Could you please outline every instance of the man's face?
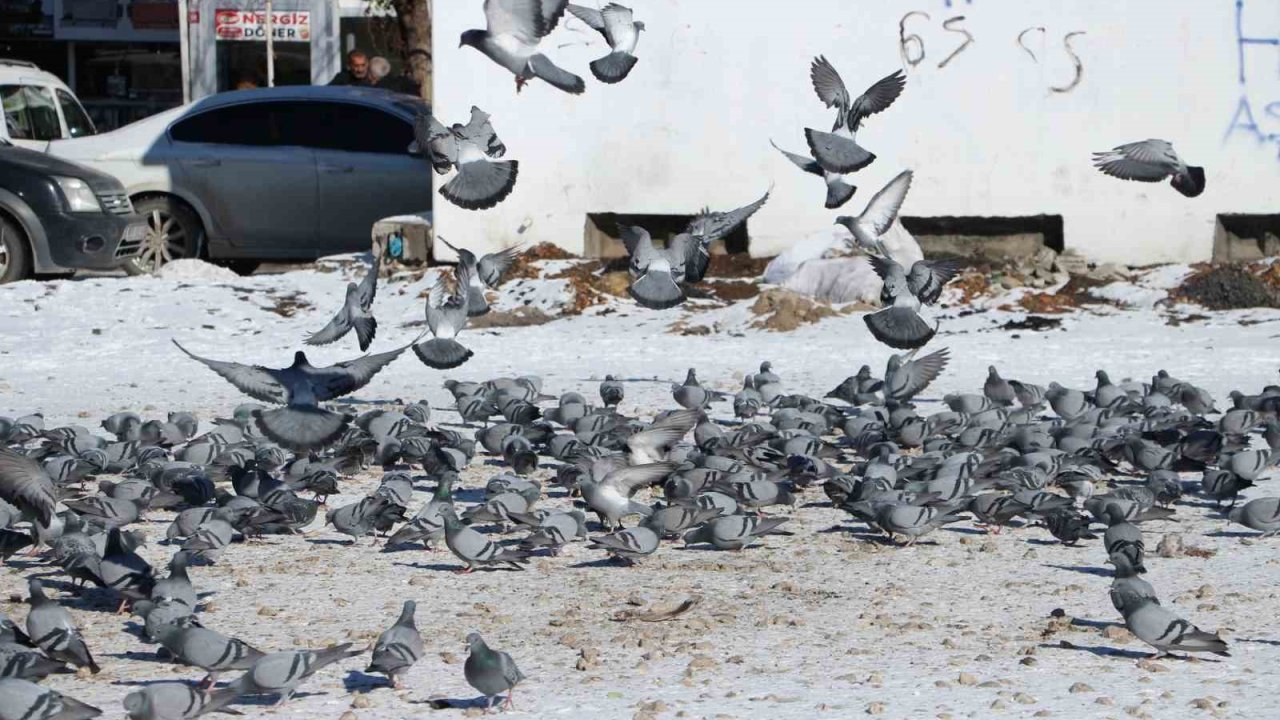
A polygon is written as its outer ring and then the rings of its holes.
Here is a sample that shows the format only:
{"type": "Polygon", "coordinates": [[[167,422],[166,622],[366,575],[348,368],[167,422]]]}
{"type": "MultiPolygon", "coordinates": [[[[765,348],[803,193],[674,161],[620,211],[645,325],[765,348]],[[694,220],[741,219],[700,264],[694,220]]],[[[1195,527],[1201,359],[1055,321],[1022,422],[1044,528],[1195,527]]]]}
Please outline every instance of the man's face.
{"type": "Polygon", "coordinates": [[[367,58],[363,56],[356,56],[349,59],[348,64],[348,69],[355,78],[363,79],[367,76],[369,68],[369,63],[367,58]]]}

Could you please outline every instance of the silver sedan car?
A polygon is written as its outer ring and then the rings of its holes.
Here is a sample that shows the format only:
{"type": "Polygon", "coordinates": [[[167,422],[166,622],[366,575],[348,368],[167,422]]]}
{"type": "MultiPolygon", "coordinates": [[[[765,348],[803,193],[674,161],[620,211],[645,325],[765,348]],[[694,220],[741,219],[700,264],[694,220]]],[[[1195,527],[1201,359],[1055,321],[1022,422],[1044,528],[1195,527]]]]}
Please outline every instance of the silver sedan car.
{"type": "Polygon", "coordinates": [[[149,231],[140,255],[124,267],[131,273],[147,273],[176,258],[201,257],[247,274],[266,260],[303,260],[369,248],[371,225],[381,218],[430,210],[432,201],[430,168],[413,143],[415,117],[430,110],[420,98],[381,90],[346,87],[290,86],[223,93],[143,120],[102,135],[51,142],[47,151],[115,176],[123,182],[138,213],[147,219],[149,231]]]}

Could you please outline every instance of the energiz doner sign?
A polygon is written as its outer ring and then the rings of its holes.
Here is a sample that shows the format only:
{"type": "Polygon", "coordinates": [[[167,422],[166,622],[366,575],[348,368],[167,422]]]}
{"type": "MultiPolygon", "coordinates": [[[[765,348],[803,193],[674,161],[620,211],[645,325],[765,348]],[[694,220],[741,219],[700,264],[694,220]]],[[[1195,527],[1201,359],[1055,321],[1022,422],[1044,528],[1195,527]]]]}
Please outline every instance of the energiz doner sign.
{"type": "MultiPolygon", "coordinates": [[[[218,40],[235,41],[266,41],[267,13],[253,10],[219,9],[215,13],[215,33],[218,40]]],[[[310,11],[276,11],[271,13],[273,40],[289,42],[310,42],[310,11]]]]}

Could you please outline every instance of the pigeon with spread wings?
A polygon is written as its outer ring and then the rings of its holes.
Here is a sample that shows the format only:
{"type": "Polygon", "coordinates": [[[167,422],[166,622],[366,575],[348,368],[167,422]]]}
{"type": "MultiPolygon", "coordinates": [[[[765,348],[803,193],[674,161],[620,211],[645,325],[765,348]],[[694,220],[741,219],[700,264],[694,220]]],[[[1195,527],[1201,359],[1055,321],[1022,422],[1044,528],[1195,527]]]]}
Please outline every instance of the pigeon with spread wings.
{"type": "Polygon", "coordinates": [[[455,339],[458,333],[466,326],[468,318],[468,289],[471,285],[470,269],[464,264],[460,264],[455,268],[456,290],[450,293],[442,277],[437,278],[429,293],[426,306],[426,321],[433,338],[425,342],[413,346],[414,352],[425,365],[434,369],[450,369],[462,366],[474,353],[455,339]]]}
{"type": "Polygon", "coordinates": [[[600,10],[573,4],[568,4],[568,11],[591,28],[601,34],[610,45],[611,52],[603,58],[591,62],[589,66],[594,76],[606,84],[618,83],[625,79],[638,61],[634,54],[641,31],[645,30],[645,24],[634,20],[632,9],[612,2],[600,10]]]}
{"type": "Polygon", "coordinates": [[[557,66],[538,49],[540,42],[555,29],[568,6],[567,0],[484,0],[486,29],[471,29],[462,34],[459,47],[471,46],[515,75],[517,93],[531,79],[537,78],[561,90],[576,95],[585,91],[585,83],[581,78],[557,66]]]}
{"type": "Polygon", "coordinates": [[[844,175],[840,173],[833,173],[826,170],[813,158],[784,150],[771,141],[771,144],[789,160],[803,171],[823,179],[827,189],[824,207],[828,209],[836,209],[841,207],[857,192],[857,187],[844,179],[844,175]]]}
{"type": "Polygon", "coordinates": [[[930,327],[919,314],[922,304],[933,304],[939,297],[944,286],[958,272],[959,264],[953,261],[916,261],[908,271],[890,257],[871,255],[869,259],[873,268],[883,281],[880,299],[886,308],[863,317],[868,328],[877,340],[895,349],[916,349],[928,343],[936,332],[936,328],[930,327]]]}
{"type": "Polygon", "coordinates": [[[481,210],[494,207],[511,193],[518,177],[519,163],[515,160],[497,160],[505,155],[506,149],[493,128],[488,114],[473,105],[468,125],[455,124],[447,128],[430,114],[423,114],[418,117],[415,127],[416,144],[428,158],[437,174],[446,175],[452,169],[457,168],[457,174],[439,189],[440,194],[459,207],[470,210],[481,210]]]}
{"type": "Polygon", "coordinates": [[[1155,139],[1121,145],[1108,152],[1094,152],[1094,165],[1106,175],[1122,179],[1146,182],[1159,182],[1172,177],[1170,185],[1186,197],[1197,197],[1205,190],[1205,175],[1204,168],[1185,164],[1168,141],[1155,139]]]}
{"type": "Polygon", "coordinates": [[[517,245],[477,258],[475,254],[465,248],[456,247],[440,236],[436,236],[442,243],[457,254],[459,265],[466,265],[468,272],[467,301],[468,317],[483,316],[491,310],[485,294],[485,289],[495,289],[501,284],[503,277],[523,251],[523,246],[517,245]]]}
{"type": "Polygon", "coordinates": [[[887,109],[901,95],[907,79],[900,70],[876,82],[856,99],[852,97],[838,73],[825,57],[819,56],[812,62],[810,76],[815,92],[827,107],[837,109],[837,117],[831,133],[805,128],[806,138],[814,158],[824,170],[834,173],[850,173],[865,167],[875,160],[875,155],[857,144],[856,135],[864,119],[887,109]]]}
{"type": "Polygon", "coordinates": [[[710,261],[710,245],[716,241],[724,238],[745,222],[766,203],[769,197],[768,191],[760,199],[748,205],[727,212],[715,211],[705,208],[690,222],[683,234],[688,236],[688,241],[682,243],[687,251],[685,262],[685,281],[691,283],[699,282],[705,277],[710,261]]]}
{"type": "Polygon", "coordinates": [[[858,217],[844,216],[837,217],[836,224],[842,225],[852,233],[855,244],[864,249],[885,256],[889,254],[880,239],[897,218],[905,199],[913,178],[913,172],[906,169],[892,180],[870,200],[862,214],[858,217]]]}
{"type": "Polygon", "coordinates": [[[308,337],[304,342],[309,345],[326,345],[337,341],[354,329],[362,352],[367,350],[376,334],[377,323],[371,312],[371,307],[376,295],[378,274],[380,270],[380,258],[375,256],[371,267],[360,284],[348,283],[343,306],[324,328],[308,337]]]}
{"type": "Polygon", "coordinates": [[[628,289],[632,297],[642,306],[652,309],[668,309],[684,302],[685,296],[682,284],[685,280],[686,260],[690,252],[688,245],[694,241],[684,232],[673,238],[666,248],[656,248],[648,231],[636,226],[620,226],[623,241],[630,256],[629,269],[633,279],[628,289]]]}

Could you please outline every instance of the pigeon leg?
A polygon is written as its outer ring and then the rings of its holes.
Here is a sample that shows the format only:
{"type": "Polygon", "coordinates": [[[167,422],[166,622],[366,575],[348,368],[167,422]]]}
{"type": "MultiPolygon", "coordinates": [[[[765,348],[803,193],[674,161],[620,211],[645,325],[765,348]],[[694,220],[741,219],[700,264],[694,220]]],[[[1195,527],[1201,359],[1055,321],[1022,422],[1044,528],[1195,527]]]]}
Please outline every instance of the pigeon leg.
{"type": "Polygon", "coordinates": [[[129,598],[122,598],[116,612],[117,615],[123,615],[129,606],[129,598]]]}
{"type": "Polygon", "coordinates": [[[522,76],[517,75],[515,79],[516,85],[517,94],[519,94],[526,82],[522,76]]]}
{"type": "Polygon", "coordinates": [[[291,697],[293,690],[291,689],[287,689],[281,693],[279,700],[275,704],[276,707],[281,707],[285,705],[291,697]]]}
{"type": "Polygon", "coordinates": [[[468,565],[464,568],[453,571],[457,574],[471,574],[474,568],[468,565]]]}
{"type": "Polygon", "coordinates": [[[505,710],[514,710],[513,698],[513,694],[514,688],[508,690],[508,694],[503,706],[505,710]]]}

